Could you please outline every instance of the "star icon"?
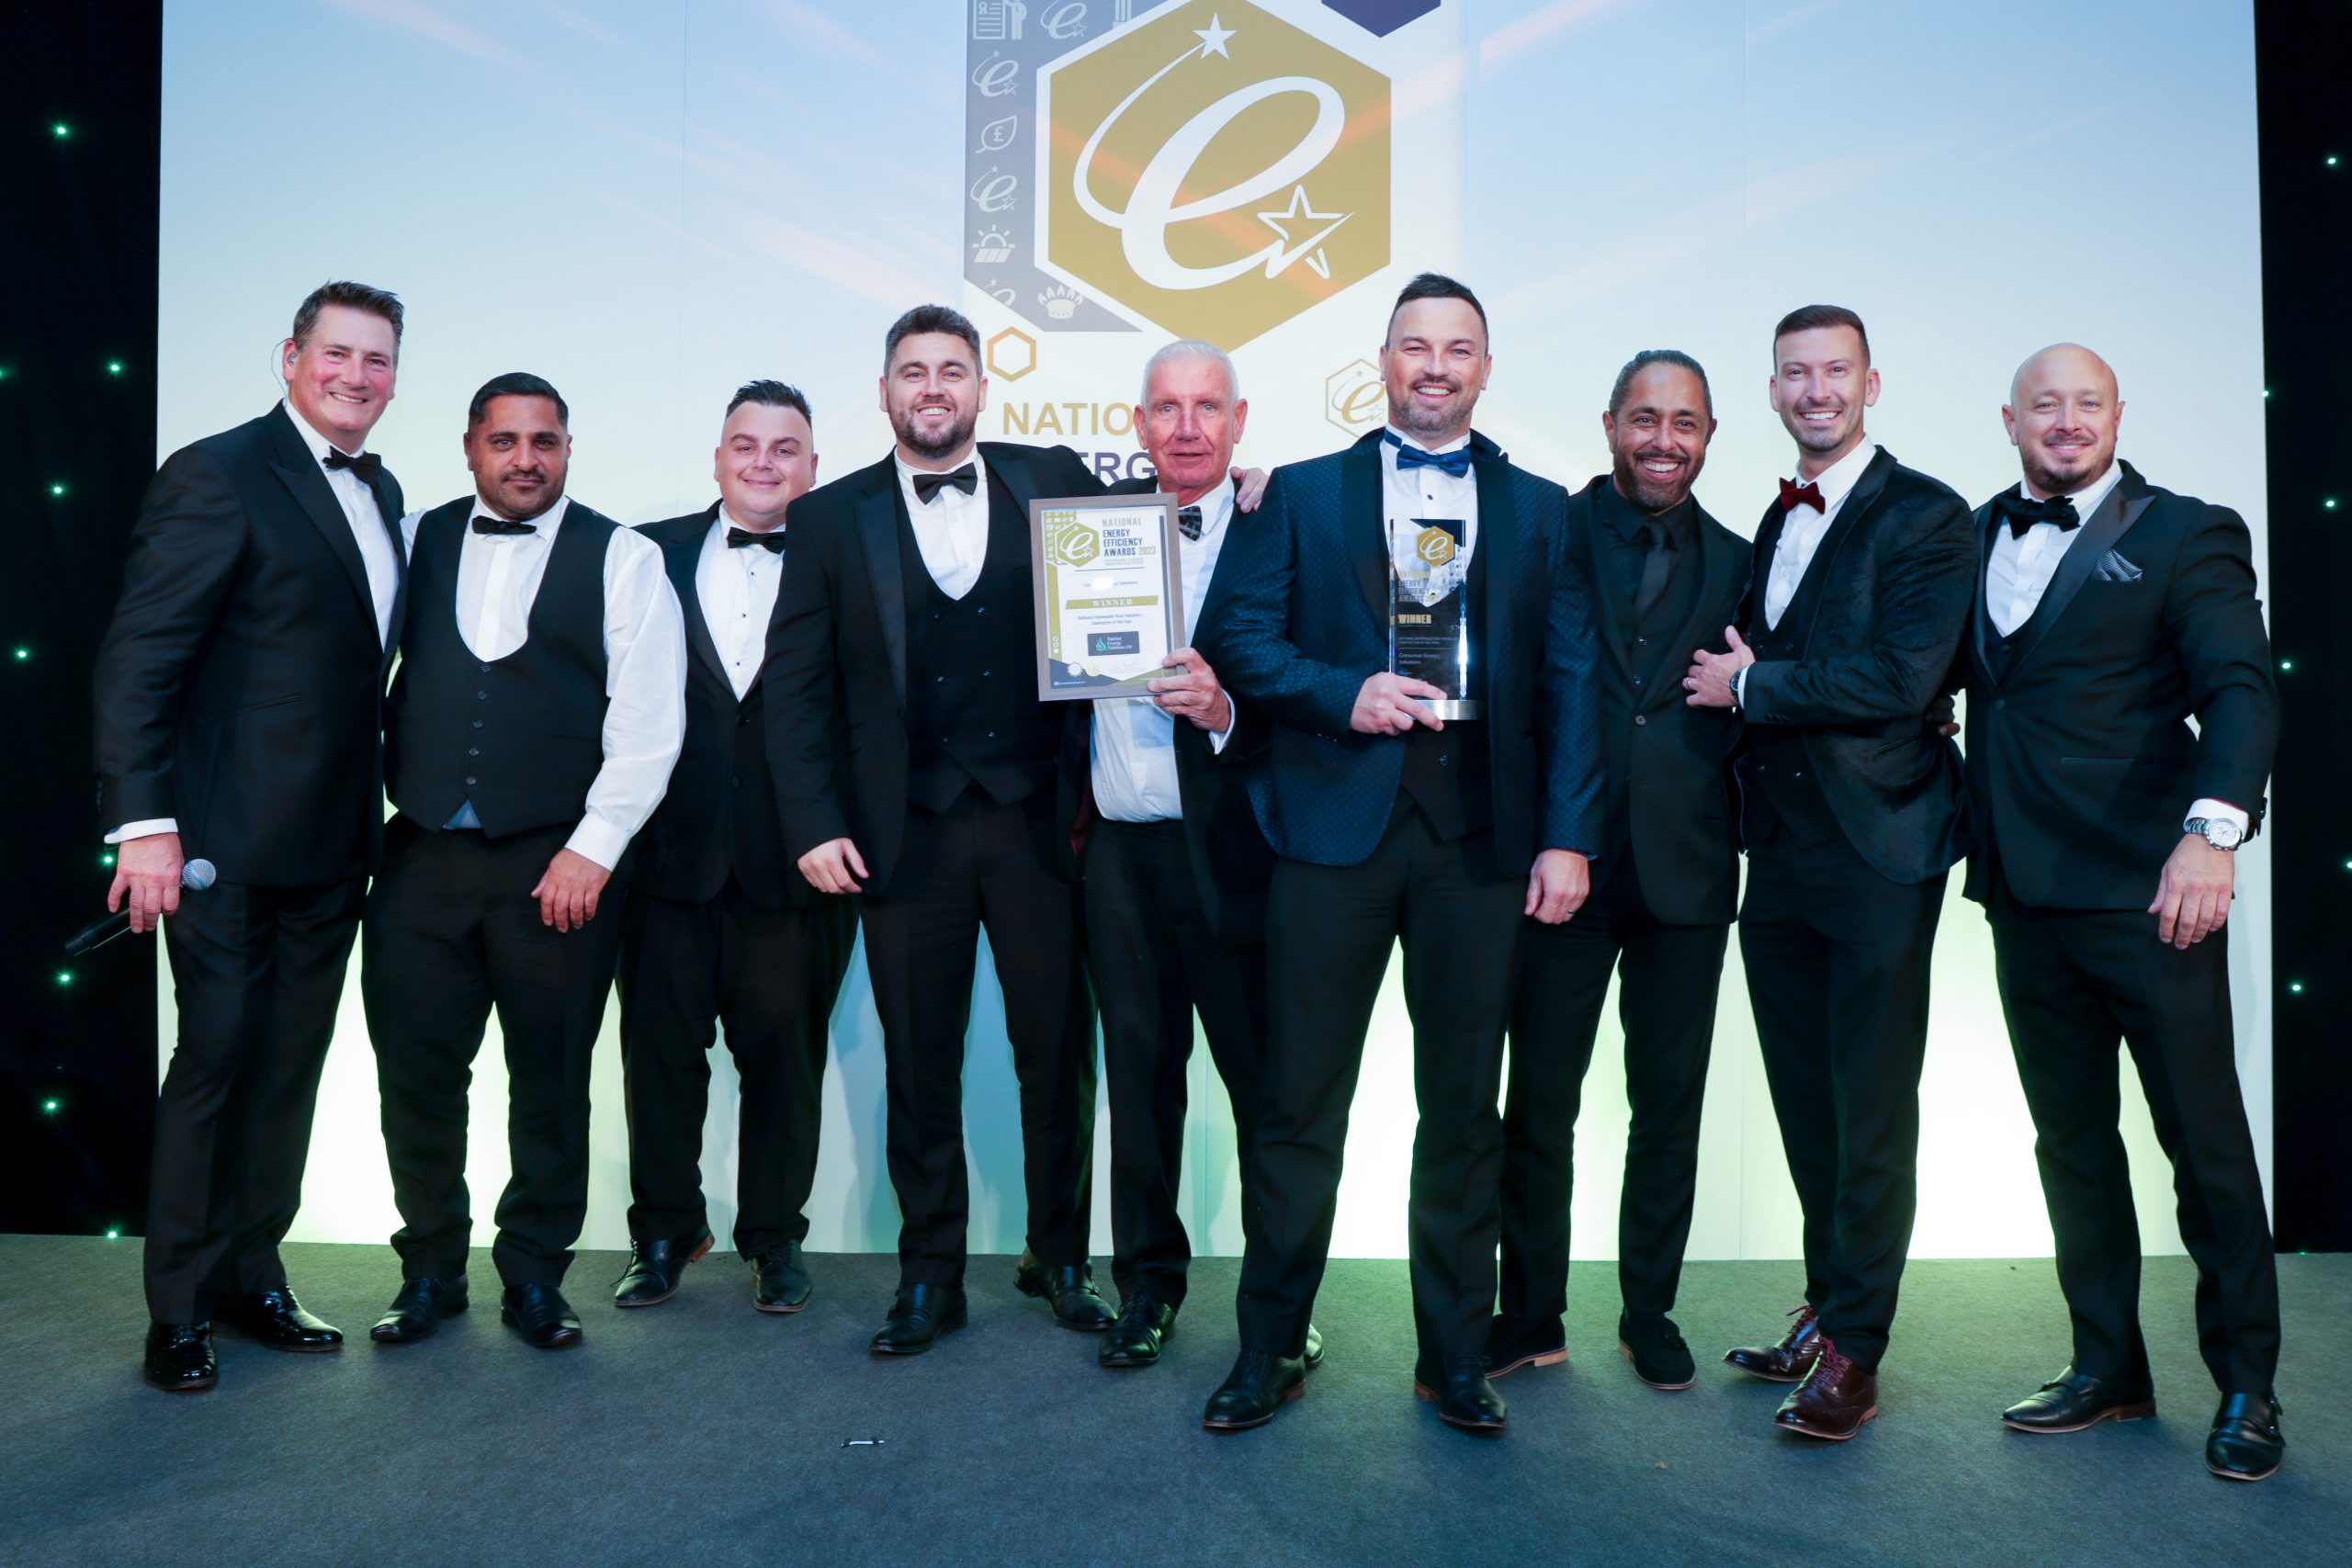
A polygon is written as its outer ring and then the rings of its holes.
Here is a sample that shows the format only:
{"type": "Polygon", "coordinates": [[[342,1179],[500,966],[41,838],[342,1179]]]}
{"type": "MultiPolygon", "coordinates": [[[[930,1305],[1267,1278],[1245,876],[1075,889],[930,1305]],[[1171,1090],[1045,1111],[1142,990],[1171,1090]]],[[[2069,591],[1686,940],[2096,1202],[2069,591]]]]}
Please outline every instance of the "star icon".
{"type": "Polygon", "coordinates": [[[1195,36],[1203,40],[1199,52],[1203,59],[1213,53],[1220,57],[1230,59],[1227,42],[1235,35],[1234,30],[1222,28],[1219,16],[1214,12],[1208,28],[1195,30],[1195,36]]]}
{"type": "Polygon", "coordinates": [[[1302,184],[1294,186],[1287,209],[1256,213],[1284,243],[1268,258],[1266,276],[1274,276],[1304,254],[1309,267],[1320,277],[1329,278],[1329,263],[1321,249],[1323,241],[1352,215],[1314,211],[1302,184]],[[1323,224],[1305,239],[1295,242],[1286,224],[1295,220],[1323,224]]]}

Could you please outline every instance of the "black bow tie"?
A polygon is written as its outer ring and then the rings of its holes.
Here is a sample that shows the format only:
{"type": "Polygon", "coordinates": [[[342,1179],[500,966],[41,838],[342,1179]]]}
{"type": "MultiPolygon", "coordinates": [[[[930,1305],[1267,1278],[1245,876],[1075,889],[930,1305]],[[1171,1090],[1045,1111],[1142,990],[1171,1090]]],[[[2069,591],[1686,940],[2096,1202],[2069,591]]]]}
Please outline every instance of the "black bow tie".
{"type": "Polygon", "coordinates": [[[1384,432],[1384,437],[1396,451],[1396,466],[1401,471],[1421,467],[1434,467],[1458,479],[1467,475],[1471,466],[1471,451],[1466,446],[1443,453],[1433,453],[1403,441],[1392,432],[1384,432]]]}
{"type": "Polygon", "coordinates": [[[499,536],[531,535],[537,531],[534,524],[508,520],[489,515],[475,515],[471,520],[471,530],[478,535],[499,536]]]}
{"type": "Polygon", "coordinates": [[[1191,541],[1198,541],[1203,537],[1204,526],[1202,508],[1197,505],[1187,505],[1180,508],[1177,515],[1179,529],[1184,538],[1191,541]]]}
{"type": "Polygon", "coordinates": [[[916,472],[913,477],[913,484],[919,502],[928,504],[943,488],[952,486],[968,497],[976,492],[978,480],[977,470],[973,464],[967,463],[956,469],[945,473],[916,472]]]}
{"type": "Polygon", "coordinates": [[[2042,523],[2055,524],[2063,532],[2078,526],[2081,520],[2070,497],[2060,496],[2040,501],[2031,500],[2013,489],[1996,498],[1994,508],[1996,517],[2007,519],[2012,536],[2021,536],[2032,527],[2042,523]]]}
{"type": "Polygon", "coordinates": [[[727,543],[729,548],[741,548],[752,546],[759,546],[776,555],[784,553],[786,547],[786,536],[781,531],[757,533],[736,526],[729,525],[727,536],[727,543]]]}
{"type": "Polygon", "coordinates": [[[364,482],[372,484],[381,472],[382,459],[377,455],[368,452],[354,457],[332,446],[322,460],[325,468],[329,471],[345,468],[351,469],[364,482]]]}

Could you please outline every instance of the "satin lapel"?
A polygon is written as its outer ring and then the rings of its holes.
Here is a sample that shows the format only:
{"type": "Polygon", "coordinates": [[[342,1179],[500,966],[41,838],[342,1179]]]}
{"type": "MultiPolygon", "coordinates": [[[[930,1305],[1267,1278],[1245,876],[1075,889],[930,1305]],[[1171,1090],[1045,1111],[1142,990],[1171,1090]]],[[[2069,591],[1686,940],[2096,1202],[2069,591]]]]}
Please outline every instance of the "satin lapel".
{"type": "Polygon", "coordinates": [[[895,692],[902,704],[906,694],[906,608],[898,526],[899,500],[896,467],[890,457],[869,469],[854,508],[881,630],[890,664],[895,692]]]}
{"type": "Polygon", "coordinates": [[[683,536],[662,539],[665,567],[681,606],[691,649],[730,695],[734,689],[710,632],[699,599],[697,574],[705,536],[717,513],[717,506],[705,514],[703,527],[683,536]]]}
{"type": "Polygon", "coordinates": [[[1340,455],[1340,534],[1359,580],[1363,600],[1385,647],[1390,616],[1387,525],[1383,501],[1382,468],[1377,441],[1351,447],[1340,455]]]}
{"type": "Polygon", "coordinates": [[[290,418],[279,410],[271,428],[277,455],[272,464],[273,470],[342,564],[371,626],[375,625],[375,606],[363,559],[349,522],[322,469],[290,423],[290,418]]]}
{"type": "MultiPolygon", "coordinates": [[[[1883,494],[1896,460],[1883,447],[1845,498],[1837,518],[1816,549],[1792,599],[1790,610],[1794,611],[1797,600],[1827,582],[1835,570],[1837,557],[1883,494]]],[[[1808,615],[1805,624],[1805,649],[1809,652],[1819,617],[1808,615]]]]}
{"type": "Polygon", "coordinates": [[[1473,444],[1473,472],[1476,481],[1478,525],[1473,560],[1480,573],[1484,619],[1482,633],[1487,652],[1481,661],[1481,693],[1487,701],[1496,700],[1485,683],[1485,671],[1491,668],[1494,651],[1512,649],[1513,590],[1521,571],[1520,521],[1510,468],[1499,452],[1489,452],[1473,444]]]}
{"type": "Polygon", "coordinates": [[[1624,632],[1610,575],[1612,569],[1607,558],[1598,487],[1611,482],[1604,478],[1571,498],[1573,524],[1582,540],[1581,547],[1590,569],[1589,579],[1603,628],[1603,639],[1610,656],[1630,684],[1636,675],[1624,650],[1624,632]]]}
{"type": "Polygon", "coordinates": [[[1786,513],[1776,502],[1769,505],[1754,536],[1750,560],[1749,581],[1736,612],[1737,621],[1744,630],[1762,616],[1763,602],[1779,542],[1784,527],[1786,513]]]}
{"type": "Polygon", "coordinates": [[[2154,497],[2129,474],[2110,493],[2095,516],[2081,525],[2080,536],[2067,551],[2034,614],[2021,631],[2030,634],[2009,660],[2003,685],[2025,665],[2098,565],[2152,503],[2154,497]]]}
{"type": "Polygon", "coordinates": [[[1989,682],[1993,673],[1988,652],[1991,637],[1989,605],[1989,564],[2000,521],[1998,514],[1988,502],[1975,521],[1979,555],[1976,577],[1976,594],[1971,620],[1975,667],[1989,682]]]}

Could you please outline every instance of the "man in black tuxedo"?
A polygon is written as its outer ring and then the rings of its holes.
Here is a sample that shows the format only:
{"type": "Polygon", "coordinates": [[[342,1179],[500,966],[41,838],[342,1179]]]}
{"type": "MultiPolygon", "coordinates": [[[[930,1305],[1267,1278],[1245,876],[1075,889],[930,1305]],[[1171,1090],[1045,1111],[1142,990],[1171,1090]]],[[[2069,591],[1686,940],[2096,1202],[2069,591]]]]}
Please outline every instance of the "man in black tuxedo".
{"type": "Polygon", "coordinates": [[[2257,828],[2279,719],[2246,527],[2234,512],[2155,488],[2114,456],[2122,406],[2112,370],[2087,348],[2060,344],[2020,366],[2003,412],[2024,479],[1976,513],[1984,570],[1966,654],[1968,780],[1977,837],[1965,891],[1988,908],[2002,999],[2029,1107],[2074,1337],[2072,1365],[2003,1416],[2012,1428],[2047,1434],[2154,1414],[2154,1388],[2138,1320],[2139,1234],[2118,1122],[2117,1042],[2127,1042],[2176,1180],[2180,1234],[2199,1271],[2196,1303],[2201,1352],[2222,1397],[2205,1450],[2209,1469],[2226,1479],[2256,1480],[2277,1470],[2284,1447],[2272,1384],[2280,1342],[2274,1249],[2235,1064],[2225,938],[2236,847],[2257,828]]]}
{"type": "Polygon", "coordinates": [[[1927,722],[1966,626],[1974,548],[1966,505],[1947,487],[1902,465],[1866,436],[1863,417],[1880,389],[1860,318],[1838,306],[1793,310],[1775,328],[1770,400],[1798,446],[1797,472],[1758,525],[1751,590],[1725,655],[1700,651],[1685,682],[1694,706],[1739,707],[1747,724],[1737,770],[1750,869],[1739,934],[1766,1072],[1804,1218],[1805,1301],[1778,1344],[1731,1350],[1727,1361],[1768,1381],[1801,1383],[1775,1413],[1776,1425],[1814,1437],[1849,1438],[1877,1413],[1875,1371],[1887,1342],[1916,1209],[1919,1082],[1928,1025],[1930,956],[1948,870],[1968,847],[1961,761],[1952,743],[1927,722]]]}
{"type": "Polygon", "coordinates": [[[121,597],[96,659],[95,687],[99,798],[118,855],[108,908],[129,908],[133,931],[164,927],[177,999],[178,1038],[156,1108],[144,1269],[150,1320],[143,1375],[156,1388],[199,1391],[217,1382],[211,1319],[277,1350],[334,1351],[343,1336],[304,1310],[290,1291],[277,1248],[298,1211],[315,1099],[368,874],[382,846],[380,710],[405,581],[399,485],[364,445],[394,394],[403,310],[394,295],[354,282],[332,282],[304,299],[280,352],[288,396],[264,416],[176,451],[155,475],[132,536],[121,597]],[[179,897],[185,860],[213,861],[220,880],[199,897],[179,897]]]}
{"type": "MultiPolygon", "coordinates": [[[[1084,743],[1094,817],[1084,845],[1086,950],[1102,1018],[1111,1131],[1110,1210],[1120,1314],[1098,1352],[1102,1366],[1130,1370],[1156,1364],[1185,1295],[1192,1247],[1177,1209],[1195,1011],[1231,1104],[1247,1224],[1247,1185],[1265,1033],[1264,897],[1273,858],[1251,811],[1246,783],[1262,754],[1265,727],[1222,689],[1209,663],[1190,646],[1172,652],[1154,699],[1092,703],[1071,735],[1084,743]]],[[[1161,347],[1148,363],[1134,423],[1156,475],[1113,487],[1114,491],[1173,492],[1179,503],[1177,547],[1188,630],[1197,626],[1204,593],[1238,518],[1253,502],[1230,468],[1249,414],[1230,359],[1212,344],[1186,339],[1161,347]]]]}
{"type": "Polygon", "coordinates": [[[493,1008],[500,1021],[508,1077],[511,1177],[497,1208],[493,1259],[504,1287],[501,1319],[537,1348],[577,1345],[581,1324],[560,1290],[586,1208],[590,1062],[614,974],[630,841],[661,801],[683,737],[684,644],[679,610],[656,543],[568,498],[568,406],[541,378],[515,372],[488,381],[470,400],[463,446],[477,493],[405,518],[413,581],[386,722],[386,781],[394,807],[384,867],[369,894],[363,939],[362,990],[377,1060],[403,1284],[370,1337],[388,1346],[424,1337],[468,1303],[466,1267],[471,1225],[465,1169],[470,1071],[493,1008]]]}
{"type": "Polygon", "coordinates": [[[1084,971],[1073,832],[1081,783],[1064,764],[1079,707],[1038,701],[1028,504],[1033,499],[1097,493],[1102,487],[1073,451],[973,441],[986,393],[977,330],[954,310],[924,305],[903,314],[888,333],[879,397],[898,440],[882,461],[812,491],[794,506],[792,564],[780,591],[767,679],[767,735],[787,855],[820,893],[859,895],[874,993],[886,1043],[888,1168],[902,1210],[900,1288],[872,1348],[876,1354],[919,1354],[964,1323],[967,1190],[960,1082],[978,933],[986,929],[1002,991],[1020,1095],[1029,1230],[1015,1287],[1046,1301],[1062,1325],[1100,1332],[1114,1317],[1092,1284],[1088,1238],[1094,1101],[1093,1010],[1084,971]]]}
{"type": "Polygon", "coordinates": [[[1602,423],[1613,467],[1568,500],[1567,526],[1600,606],[1604,847],[1592,870],[1593,892],[1573,922],[1530,926],[1512,1020],[1502,1186],[1500,1298],[1487,1349],[1491,1375],[1563,1361],[1575,1124],[1612,972],[1618,976],[1631,1122],[1619,1218],[1620,1347],[1643,1382],[1659,1389],[1687,1389],[1694,1378],[1690,1351],[1669,1318],[1691,1219],[1702,1101],[1724,951],[1737,900],[1738,865],[1727,761],[1739,728],[1730,711],[1685,705],[1679,682],[1691,649],[1719,646],[1747,582],[1750,545],[1712,519],[1690,494],[1716,425],[1704,370],[1686,354],[1647,349],[1620,370],[1602,423]]]}
{"type": "Polygon", "coordinates": [[[630,1145],[632,1261],[614,1290],[617,1306],[650,1306],[672,1298],[685,1267],[710,1248],[699,1164],[709,1077],[707,1055],[721,1022],[740,1077],[738,1212],[732,1242],[752,1269],[754,1307],[769,1314],[800,1311],[812,1291],[801,1253],[818,1152],[829,1021],[856,933],[854,906],[813,891],[785,853],[766,745],[764,671],[778,588],[787,567],[786,510],[812,485],[817,465],[808,405],[799,390],[776,380],[744,385],[729,403],[713,463],[720,499],[706,509],[641,527],[660,547],[684,619],[687,647],[684,742],[662,804],[639,835],[622,929],[617,979],[630,1145]]]}
{"type": "Polygon", "coordinates": [[[1310,1314],[1328,1254],[1350,1110],[1369,1021],[1393,947],[1404,942],[1419,1119],[1410,1185],[1410,1263],[1419,1346],[1415,1386],[1455,1427],[1498,1431],[1506,1416],[1482,1363],[1495,1294],[1501,1061],[1524,915],[1556,923],[1584,902],[1588,858],[1601,849],[1599,705],[1585,566],[1567,547],[1564,490],[1514,467],[1470,422],[1491,369],[1484,310],[1460,282],[1425,273],[1400,293],[1382,351],[1390,426],[1339,454],[1277,469],[1261,513],[1237,531],[1222,556],[1195,640],[1228,687],[1272,722],[1267,767],[1250,782],[1257,818],[1277,855],[1268,901],[1269,1046],[1249,1183],[1252,1205],[1239,1295],[1240,1357],[1204,1413],[1212,1430],[1258,1427],[1301,1393],[1310,1314]],[[1440,717],[1444,688],[1390,669],[1392,583],[1420,605],[1460,605],[1475,716],[1440,717]]]}

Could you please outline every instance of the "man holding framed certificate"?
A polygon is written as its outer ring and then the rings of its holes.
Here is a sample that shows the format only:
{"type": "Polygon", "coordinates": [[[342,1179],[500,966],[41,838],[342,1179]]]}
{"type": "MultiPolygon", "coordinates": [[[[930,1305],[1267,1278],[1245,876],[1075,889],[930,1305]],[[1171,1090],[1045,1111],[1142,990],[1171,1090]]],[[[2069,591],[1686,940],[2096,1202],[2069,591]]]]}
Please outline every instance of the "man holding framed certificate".
{"type": "Polygon", "coordinates": [[[1226,685],[1270,720],[1267,765],[1250,784],[1256,817],[1276,855],[1267,907],[1269,1041],[1250,1179],[1253,1205],[1238,1301],[1241,1355],[1203,1416],[1212,1430],[1258,1427],[1302,1391],[1309,1316],[1329,1245],[1351,1103],[1368,1023],[1394,945],[1404,942],[1419,1117],[1410,1186],[1410,1265],[1419,1349],[1414,1383],[1449,1425],[1491,1433],[1506,1419],[1483,1362],[1496,1282],[1503,1043],[1523,917],[1556,924],[1582,903],[1601,836],[1600,703],[1586,564],[1568,551],[1565,490],[1514,467],[1470,422],[1491,369],[1484,310],[1460,282],[1425,273],[1400,294],[1381,355],[1390,425],[1340,453],[1276,470],[1261,513],[1238,531],[1220,559],[1197,637],[1226,685]],[[1391,662],[1401,615],[1430,614],[1451,597],[1459,608],[1450,641],[1454,687],[1391,662]],[[1476,703],[1448,720],[1432,703],[1476,703]]]}

